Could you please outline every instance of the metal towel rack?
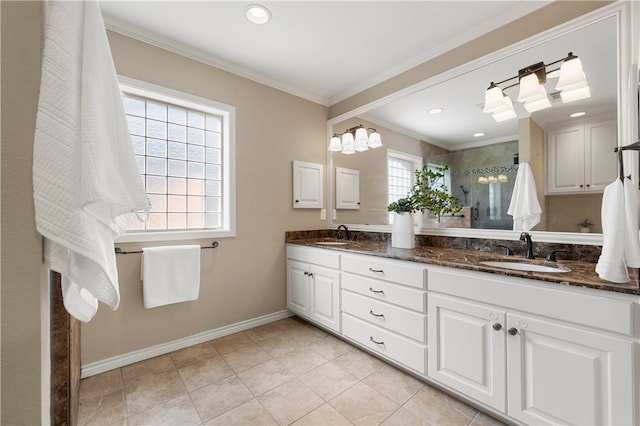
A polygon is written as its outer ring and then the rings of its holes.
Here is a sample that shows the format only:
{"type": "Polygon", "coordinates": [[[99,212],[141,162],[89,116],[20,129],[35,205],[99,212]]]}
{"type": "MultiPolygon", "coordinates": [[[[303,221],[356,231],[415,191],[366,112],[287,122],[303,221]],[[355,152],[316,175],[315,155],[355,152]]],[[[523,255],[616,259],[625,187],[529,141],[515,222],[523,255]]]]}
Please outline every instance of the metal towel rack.
{"type": "MultiPolygon", "coordinates": [[[[118,254],[130,254],[143,253],[143,251],[142,250],[132,251],[124,251],[117,247],[115,248],[115,253],[118,254]]],[[[211,245],[209,246],[204,246],[200,248],[202,249],[210,249],[218,247],[219,243],[217,241],[213,241],[211,245]]]]}
{"type": "Polygon", "coordinates": [[[620,180],[624,181],[624,168],[623,157],[622,153],[627,150],[640,151],[640,141],[636,141],[636,142],[626,146],[620,147],[615,147],[613,151],[618,153],[619,175],[620,180]]]}

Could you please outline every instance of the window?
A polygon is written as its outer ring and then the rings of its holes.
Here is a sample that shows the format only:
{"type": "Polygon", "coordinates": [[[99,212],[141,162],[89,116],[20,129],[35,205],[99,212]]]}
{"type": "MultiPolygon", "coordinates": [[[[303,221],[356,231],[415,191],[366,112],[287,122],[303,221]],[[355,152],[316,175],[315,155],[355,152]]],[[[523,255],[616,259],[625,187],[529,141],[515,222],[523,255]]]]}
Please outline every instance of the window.
{"type": "Polygon", "coordinates": [[[124,107],[138,168],[151,204],[150,216],[146,222],[139,221],[134,214],[123,216],[121,223],[126,232],[117,241],[167,240],[229,236],[235,235],[234,161],[234,121],[235,112],[233,107],[161,87],[128,79],[121,79],[124,107]]]}
{"type": "MultiPolygon", "coordinates": [[[[415,171],[422,167],[422,158],[396,151],[388,150],[387,154],[388,170],[388,203],[391,203],[407,196],[415,181],[415,171]]],[[[393,223],[393,212],[388,213],[389,224],[393,223]]]]}

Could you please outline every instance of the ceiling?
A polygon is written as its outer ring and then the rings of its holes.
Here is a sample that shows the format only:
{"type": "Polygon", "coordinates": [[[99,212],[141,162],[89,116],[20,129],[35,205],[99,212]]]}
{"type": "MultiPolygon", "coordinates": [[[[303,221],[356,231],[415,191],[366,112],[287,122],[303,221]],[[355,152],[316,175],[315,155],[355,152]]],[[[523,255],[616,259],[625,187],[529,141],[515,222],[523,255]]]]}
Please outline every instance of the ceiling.
{"type": "MultiPolygon", "coordinates": [[[[107,28],[170,50],[309,100],[329,106],[470,40],[546,5],[548,1],[365,1],[273,1],[259,2],[270,10],[273,21],[261,26],[248,22],[244,16],[245,7],[256,1],[139,1],[101,0],[101,8],[107,28]]],[[[480,83],[456,81],[455,86],[438,86],[442,93],[424,92],[371,112],[370,117],[444,146],[451,146],[464,133],[475,132],[489,117],[480,114],[479,123],[459,120],[461,112],[446,120],[441,116],[437,123],[425,119],[424,108],[436,99],[446,99],[457,104],[477,105],[483,101],[483,92],[490,81],[506,78],[523,66],[543,60],[547,62],[558,58],[544,54],[532,62],[523,57],[517,66],[507,63],[493,69],[480,79],[480,83]]],[[[451,112],[451,108],[440,102],[440,106],[451,112]]],[[[563,46],[559,58],[567,53],[563,46]]],[[[580,48],[572,49],[580,56],[580,48]]]]}

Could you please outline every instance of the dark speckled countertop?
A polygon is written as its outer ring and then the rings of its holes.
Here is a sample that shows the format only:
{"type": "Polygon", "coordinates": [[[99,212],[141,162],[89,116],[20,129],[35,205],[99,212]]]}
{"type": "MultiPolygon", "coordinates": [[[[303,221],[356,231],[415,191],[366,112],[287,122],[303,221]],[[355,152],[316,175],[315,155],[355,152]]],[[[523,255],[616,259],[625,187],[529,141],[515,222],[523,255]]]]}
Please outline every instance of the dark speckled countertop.
{"type": "Polygon", "coordinates": [[[549,262],[541,258],[527,260],[518,255],[506,257],[495,253],[428,246],[417,246],[414,250],[392,248],[390,241],[375,241],[369,240],[349,241],[344,245],[332,246],[318,244],[318,241],[338,241],[334,238],[324,238],[288,239],[288,243],[315,247],[351,253],[356,253],[423,263],[498,274],[561,284],[577,286],[636,295],[640,295],[640,289],[637,269],[630,269],[630,282],[622,284],[601,280],[595,270],[595,263],[570,260],[559,260],[555,262],[549,262]],[[484,261],[509,261],[528,262],[543,265],[569,268],[570,272],[557,273],[520,271],[487,266],[480,263],[484,261]]]}

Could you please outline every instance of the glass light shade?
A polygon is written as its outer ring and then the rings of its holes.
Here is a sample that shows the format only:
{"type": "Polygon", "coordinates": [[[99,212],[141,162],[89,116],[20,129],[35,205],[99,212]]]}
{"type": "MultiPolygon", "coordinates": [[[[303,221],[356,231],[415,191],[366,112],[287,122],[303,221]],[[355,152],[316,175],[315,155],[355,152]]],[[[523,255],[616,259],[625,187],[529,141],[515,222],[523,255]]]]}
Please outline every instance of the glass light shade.
{"type": "Polygon", "coordinates": [[[539,84],[538,78],[536,74],[532,73],[525,76],[521,78],[519,83],[520,87],[519,94],[517,100],[519,102],[533,102],[541,99],[546,96],[546,91],[543,86],[539,84]]]}
{"type": "Polygon", "coordinates": [[[589,98],[591,97],[590,87],[587,85],[576,89],[567,90],[567,89],[562,90],[560,94],[562,99],[563,103],[568,103],[579,100],[589,98]]]}
{"type": "Polygon", "coordinates": [[[506,107],[506,102],[505,98],[509,98],[504,95],[502,90],[499,86],[495,86],[488,89],[485,93],[485,104],[482,112],[488,113],[492,113],[499,109],[506,107]]]}
{"type": "Polygon", "coordinates": [[[365,151],[368,150],[368,145],[367,147],[368,139],[368,135],[366,129],[362,127],[360,127],[356,130],[355,135],[355,150],[359,152],[365,151]]]}
{"type": "Polygon", "coordinates": [[[346,132],[342,137],[342,153],[345,154],[351,154],[355,153],[355,144],[353,135],[349,132],[346,132]]]}
{"type": "Polygon", "coordinates": [[[334,135],[330,140],[330,144],[328,150],[331,151],[340,151],[343,149],[342,148],[339,136],[334,135]]]}
{"type": "Polygon", "coordinates": [[[498,179],[494,176],[490,176],[487,179],[489,184],[490,183],[497,183],[498,181],[498,179]]]}
{"type": "Polygon", "coordinates": [[[558,90],[572,89],[582,87],[587,84],[585,73],[584,73],[580,59],[578,57],[565,61],[560,68],[560,76],[557,84],[555,88],[558,90]]]}
{"type": "Polygon", "coordinates": [[[478,183],[481,184],[488,184],[488,180],[487,177],[480,176],[478,179],[478,183]]]}
{"type": "Polygon", "coordinates": [[[497,179],[498,179],[498,182],[503,182],[501,183],[508,182],[508,179],[506,175],[500,174],[497,179]]]}
{"type": "Polygon", "coordinates": [[[355,151],[362,152],[368,150],[367,141],[368,140],[364,140],[360,139],[361,140],[356,140],[355,145],[354,147],[355,151]]]}
{"type": "Polygon", "coordinates": [[[376,130],[369,135],[369,139],[368,144],[369,148],[377,148],[382,146],[381,137],[380,135],[376,130]]]}
{"type": "Polygon", "coordinates": [[[496,110],[492,115],[492,116],[496,122],[500,122],[517,117],[516,113],[515,113],[511,99],[507,96],[505,96],[506,106],[496,110]]]}
{"type": "Polygon", "coordinates": [[[548,97],[546,96],[546,92],[545,90],[545,95],[543,98],[533,101],[529,102],[525,102],[524,105],[525,109],[530,113],[550,107],[551,107],[551,104],[548,97]]]}

